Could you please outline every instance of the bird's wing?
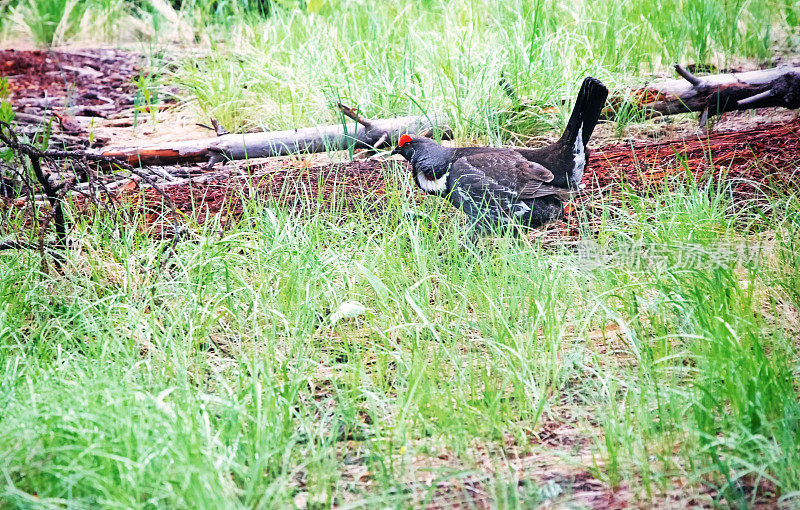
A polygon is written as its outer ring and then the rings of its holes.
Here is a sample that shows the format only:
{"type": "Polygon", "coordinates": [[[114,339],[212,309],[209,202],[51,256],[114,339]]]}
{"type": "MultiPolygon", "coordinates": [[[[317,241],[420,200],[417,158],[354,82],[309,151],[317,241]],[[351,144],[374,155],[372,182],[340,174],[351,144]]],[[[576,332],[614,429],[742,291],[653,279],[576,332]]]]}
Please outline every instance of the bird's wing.
{"type": "Polygon", "coordinates": [[[467,155],[455,161],[453,169],[464,187],[481,189],[496,196],[500,195],[516,199],[526,200],[549,195],[562,194],[565,190],[548,184],[554,177],[551,171],[539,164],[528,160],[518,153],[507,150],[501,151],[489,151],[467,155]]]}
{"type": "Polygon", "coordinates": [[[541,164],[527,160],[521,155],[519,155],[520,161],[517,165],[518,190],[519,198],[525,200],[551,195],[563,195],[569,191],[556,186],[549,184],[554,178],[553,173],[541,164]]]}

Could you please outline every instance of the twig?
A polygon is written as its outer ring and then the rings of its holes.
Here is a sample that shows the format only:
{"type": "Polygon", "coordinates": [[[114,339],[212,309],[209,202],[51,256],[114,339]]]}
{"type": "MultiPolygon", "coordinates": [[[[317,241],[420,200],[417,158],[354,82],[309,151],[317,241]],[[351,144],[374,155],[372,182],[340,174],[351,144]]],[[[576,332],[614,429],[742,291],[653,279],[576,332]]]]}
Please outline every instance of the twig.
{"type": "Polygon", "coordinates": [[[687,81],[694,87],[698,87],[702,84],[702,80],[690,72],[690,71],[679,64],[675,64],[675,69],[677,73],[687,81]]]}
{"type": "MultiPolygon", "coordinates": [[[[41,187],[50,206],[49,212],[41,219],[38,246],[29,242],[12,240],[0,241],[0,250],[30,248],[37,246],[42,258],[43,273],[46,271],[45,260],[45,234],[52,220],[55,233],[55,243],[49,243],[50,247],[62,249],[67,248],[67,224],[63,208],[64,199],[67,193],[74,191],[88,198],[97,204],[96,191],[98,187],[110,197],[111,193],[105,183],[96,180],[94,172],[89,166],[89,162],[104,163],[111,168],[123,169],[139,177],[153,188],[163,197],[164,203],[170,210],[170,219],[176,232],[182,227],[175,223],[178,214],[174,202],[157,184],[149,174],[132,166],[128,162],[112,157],[87,153],[83,151],[41,150],[28,143],[20,141],[16,133],[8,123],[0,121],[0,141],[11,149],[18,155],[25,155],[29,161],[35,177],[41,187]],[[89,194],[82,189],[75,189],[78,172],[73,166],[74,175],[55,183],[51,181],[52,174],[43,170],[41,159],[49,160],[67,159],[79,162],[87,177],[89,194]]],[[[53,254],[57,268],[61,268],[62,256],[57,252],[53,254]]],[[[29,203],[35,203],[33,186],[28,185],[29,203]]],[[[172,179],[168,174],[160,177],[172,179]]]]}
{"type": "Polygon", "coordinates": [[[374,128],[373,124],[370,120],[365,118],[359,114],[357,110],[349,107],[341,103],[337,103],[337,105],[340,110],[346,116],[364,126],[368,131],[374,128]]]}
{"type": "Polygon", "coordinates": [[[367,153],[373,154],[378,151],[376,150],[388,141],[390,136],[389,132],[385,130],[376,127],[372,121],[360,115],[357,110],[349,107],[341,103],[337,103],[338,107],[343,114],[349,118],[357,122],[365,127],[367,131],[376,130],[380,134],[377,140],[367,151],[367,153]]]}
{"type": "Polygon", "coordinates": [[[57,242],[63,246],[66,238],[66,229],[61,200],[64,194],[72,184],[69,180],[58,186],[53,186],[48,177],[42,171],[39,158],[31,154],[27,154],[37,179],[44,190],[51,205],[51,211],[43,223],[40,235],[40,250],[43,254],[44,232],[51,216],[53,218],[57,242]]]}
{"type": "Polygon", "coordinates": [[[201,123],[196,123],[195,125],[215,132],[217,136],[222,136],[230,133],[225,127],[221,125],[217,119],[211,116],[210,121],[212,125],[211,126],[201,123]]]}
{"type": "Polygon", "coordinates": [[[699,128],[701,131],[704,130],[707,124],[709,116],[709,108],[707,107],[702,111],[700,116],[699,119],[699,128]]]}
{"type": "Polygon", "coordinates": [[[173,236],[168,246],[162,251],[158,268],[152,268],[157,270],[157,274],[160,274],[172,256],[176,254],[176,250],[175,249],[177,245],[182,239],[188,235],[189,231],[185,227],[178,225],[173,225],[173,236]],[[162,256],[166,253],[166,257],[162,256]]]}
{"type": "Polygon", "coordinates": [[[382,146],[388,139],[389,135],[389,133],[385,131],[374,145],[375,148],[382,146]]]}
{"type": "MultiPolygon", "coordinates": [[[[40,250],[40,243],[33,243],[25,240],[8,239],[0,241],[0,251],[16,249],[23,249],[40,250]]],[[[61,247],[59,241],[44,241],[43,246],[47,249],[60,249],[61,247]]],[[[67,239],[66,246],[71,246],[75,240],[67,239]]]]}
{"type": "MultiPolygon", "coordinates": [[[[30,145],[19,141],[16,135],[7,123],[0,121],[0,139],[8,146],[14,150],[27,156],[37,180],[42,187],[52,208],[42,221],[38,247],[42,258],[42,271],[46,271],[44,252],[44,233],[52,218],[54,222],[57,246],[61,248],[65,247],[66,233],[65,219],[63,213],[60,195],[62,191],[66,192],[69,186],[66,181],[60,185],[53,185],[41,169],[40,159],[45,151],[41,151],[30,145]]],[[[54,257],[56,264],[60,269],[61,262],[60,258],[54,257]]]]}
{"type": "Polygon", "coordinates": [[[744,99],[742,99],[737,102],[739,106],[745,106],[770,97],[773,93],[772,87],[767,90],[744,99]]]}
{"type": "Polygon", "coordinates": [[[27,143],[19,141],[17,135],[8,123],[0,121],[0,140],[14,151],[37,158],[58,159],[68,159],[100,162],[130,170],[132,167],[126,162],[118,158],[107,156],[89,153],[79,150],[71,151],[50,149],[46,150],[41,150],[27,143]]]}
{"type": "Polygon", "coordinates": [[[0,241],[0,250],[19,249],[38,249],[38,246],[34,244],[27,241],[19,240],[10,240],[6,240],[0,241]]]}

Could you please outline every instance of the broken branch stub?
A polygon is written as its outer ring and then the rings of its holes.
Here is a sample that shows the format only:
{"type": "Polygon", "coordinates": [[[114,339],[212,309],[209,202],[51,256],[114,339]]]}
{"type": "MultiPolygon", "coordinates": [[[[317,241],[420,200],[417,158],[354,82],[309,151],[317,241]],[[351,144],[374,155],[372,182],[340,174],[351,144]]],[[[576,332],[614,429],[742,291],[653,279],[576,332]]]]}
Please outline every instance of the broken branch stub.
{"type": "Polygon", "coordinates": [[[448,133],[448,127],[442,119],[423,116],[409,116],[367,121],[368,128],[356,122],[281,131],[223,135],[217,137],[147,146],[108,148],[95,152],[105,157],[123,159],[132,165],[151,166],[218,161],[223,159],[236,160],[281,156],[291,154],[346,150],[352,148],[367,148],[376,149],[386,145],[404,133],[425,135],[437,130],[448,133]]]}

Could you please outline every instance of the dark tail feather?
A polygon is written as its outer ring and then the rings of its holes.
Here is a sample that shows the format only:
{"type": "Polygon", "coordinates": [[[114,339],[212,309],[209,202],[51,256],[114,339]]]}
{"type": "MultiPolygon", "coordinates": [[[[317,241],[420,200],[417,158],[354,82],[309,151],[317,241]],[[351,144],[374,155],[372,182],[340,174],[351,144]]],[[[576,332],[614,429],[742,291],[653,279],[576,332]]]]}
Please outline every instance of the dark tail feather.
{"type": "Polygon", "coordinates": [[[591,77],[586,77],[583,82],[577,97],[573,111],[561,139],[571,145],[573,144],[582,126],[582,140],[585,148],[598,121],[608,95],[608,89],[598,79],[591,77]]]}

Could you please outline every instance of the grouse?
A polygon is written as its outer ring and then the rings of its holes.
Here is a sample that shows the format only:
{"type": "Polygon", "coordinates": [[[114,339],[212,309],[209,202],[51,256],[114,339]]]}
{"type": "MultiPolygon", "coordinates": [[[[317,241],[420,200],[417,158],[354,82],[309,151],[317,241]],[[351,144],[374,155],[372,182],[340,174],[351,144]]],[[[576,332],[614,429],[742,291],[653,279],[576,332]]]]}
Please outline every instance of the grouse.
{"type": "Polygon", "coordinates": [[[473,147],[453,148],[443,147],[431,139],[419,136],[402,135],[391,154],[400,154],[410,162],[414,181],[424,192],[444,197],[468,216],[473,233],[481,234],[490,229],[518,223],[532,229],[563,217],[563,199],[579,186],[588,160],[587,143],[598,121],[608,94],[606,87],[597,79],[588,76],[582,84],[573,111],[561,138],[552,144],[540,149],[473,147]]]}

